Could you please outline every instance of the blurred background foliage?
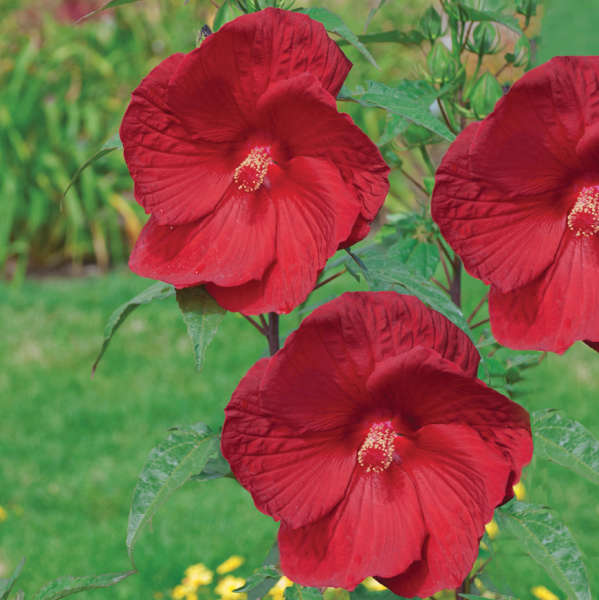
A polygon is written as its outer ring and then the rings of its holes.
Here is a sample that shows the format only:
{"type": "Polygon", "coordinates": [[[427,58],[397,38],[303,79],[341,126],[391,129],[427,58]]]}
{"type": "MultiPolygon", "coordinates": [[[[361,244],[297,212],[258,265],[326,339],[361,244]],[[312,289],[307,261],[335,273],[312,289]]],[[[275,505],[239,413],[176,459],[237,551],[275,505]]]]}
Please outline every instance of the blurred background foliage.
{"type": "MultiPolygon", "coordinates": [[[[217,9],[207,0],[146,0],[103,13],[77,26],[72,22],[99,4],[100,0],[0,0],[0,278],[13,283],[0,285],[0,318],[4,324],[0,363],[0,577],[8,575],[24,554],[29,559],[19,585],[29,593],[47,581],[69,573],[79,575],[127,569],[124,540],[130,495],[147,453],[173,424],[203,421],[218,427],[224,407],[241,376],[264,351],[262,340],[239,317],[229,315],[209,352],[203,374],[194,374],[191,348],[174,302],[166,301],[144,308],[124,325],[92,382],[88,371],[101,342],[102,327],[111,311],[147,285],[121,268],[98,277],[37,279],[38,274],[90,274],[122,264],[146,217],[132,197],[132,186],[120,150],[109,154],[86,169],[66,196],[62,194],[79,166],[115,134],[132,90],[152,67],[173,52],[192,50],[203,23],[211,24],[217,9]]],[[[201,560],[212,569],[234,552],[248,558],[239,573],[246,577],[261,561],[271,543],[276,525],[255,510],[247,493],[230,480],[186,485],[167,505],[138,546],[140,574],[109,590],[82,594],[80,598],[167,598],[188,565],[201,560]]],[[[599,416],[592,403],[599,395],[596,354],[579,343],[564,357],[551,356],[520,385],[521,401],[532,410],[554,405],[599,435],[599,416]]],[[[552,505],[572,530],[586,556],[592,588],[599,592],[597,545],[599,510],[595,488],[559,467],[536,460],[527,471],[525,484],[532,502],[552,505]]],[[[599,9],[595,0],[545,0],[546,14],[530,23],[538,63],[564,53],[598,54],[599,9]]],[[[372,44],[369,48],[382,70],[376,71],[353,47],[343,46],[355,66],[346,84],[353,91],[368,78],[393,84],[403,79],[422,79],[427,54],[412,44],[372,44]]],[[[399,136],[392,135],[383,112],[343,102],[342,109],[420,180],[427,171],[424,157],[411,151],[411,141],[424,134],[414,127],[399,136]]],[[[502,544],[489,573],[512,588],[516,598],[533,598],[530,586],[541,583],[555,590],[541,569],[527,560],[518,544],[502,544]]],[[[414,29],[430,0],[388,0],[370,22],[367,32],[414,29]]],[[[378,1],[320,0],[297,5],[323,5],[342,16],[353,31],[364,34],[367,13],[378,1]]],[[[386,211],[397,214],[417,206],[415,188],[396,170],[386,211]]],[[[517,39],[507,29],[499,28],[502,50],[490,58],[492,73],[499,71],[517,39]]],[[[498,78],[506,86],[523,72],[508,66],[498,78]]],[[[440,143],[433,151],[433,162],[439,159],[446,146],[440,143]]],[[[298,324],[291,315],[284,326],[291,329],[298,324]]],[[[477,64],[474,55],[466,67],[472,72],[477,64]]],[[[467,279],[470,291],[481,283],[467,279]]]]}

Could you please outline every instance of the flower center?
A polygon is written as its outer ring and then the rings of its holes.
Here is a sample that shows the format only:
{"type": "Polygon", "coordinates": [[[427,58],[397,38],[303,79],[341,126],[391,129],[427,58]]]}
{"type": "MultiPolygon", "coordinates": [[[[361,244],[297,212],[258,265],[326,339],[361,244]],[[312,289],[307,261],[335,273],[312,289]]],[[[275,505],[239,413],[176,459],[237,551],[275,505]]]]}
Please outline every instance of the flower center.
{"type": "Polygon", "coordinates": [[[237,186],[240,191],[251,192],[258,190],[263,183],[268,171],[269,166],[272,162],[270,155],[269,149],[264,147],[253,147],[248,155],[239,165],[234,172],[233,178],[237,186]]]}
{"type": "Polygon", "coordinates": [[[568,226],[577,236],[590,237],[599,232],[599,186],[593,186],[591,187],[584,187],[579,193],[575,204],[568,215],[567,222],[568,226]]]}
{"type": "Polygon", "coordinates": [[[381,472],[387,469],[391,464],[393,460],[394,446],[394,441],[397,435],[388,423],[376,423],[371,426],[365,440],[359,450],[357,458],[359,465],[364,468],[367,472],[381,472]]]}

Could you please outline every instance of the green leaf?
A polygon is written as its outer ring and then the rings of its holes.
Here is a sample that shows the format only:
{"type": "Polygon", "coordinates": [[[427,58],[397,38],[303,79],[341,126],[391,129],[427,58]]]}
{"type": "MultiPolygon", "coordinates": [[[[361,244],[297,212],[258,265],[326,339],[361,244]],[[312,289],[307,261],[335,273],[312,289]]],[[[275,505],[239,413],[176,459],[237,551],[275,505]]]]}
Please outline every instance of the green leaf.
{"type": "Polygon", "coordinates": [[[478,22],[494,22],[503,25],[516,32],[521,34],[522,32],[518,20],[514,16],[502,13],[498,11],[476,9],[469,6],[463,1],[458,1],[454,3],[461,11],[466,20],[478,22]]]}
{"type": "MultiPolygon", "coordinates": [[[[357,35],[359,41],[365,44],[372,43],[398,43],[406,45],[415,45],[419,44],[424,40],[424,36],[417,30],[412,30],[405,32],[398,30],[391,30],[368,34],[357,35]]],[[[348,45],[350,42],[343,40],[339,40],[338,45],[343,46],[348,45]]]]}
{"type": "Polygon", "coordinates": [[[518,539],[530,556],[543,567],[555,583],[571,598],[578,600],[591,600],[589,584],[581,552],[567,527],[562,523],[545,507],[514,501],[496,510],[495,517],[500,528],[518,539]]]}
{"type": "Polygon", "coordinates": [[[118,583],[136,572],[135,569],[127,572],[77,577],[62,577],[50,583],[42,588],[35,597],[34,600],[58,600],[67,596],[87,590],[110,587],[118,583]]]}
{"type": "Polygon", "coordinates": [[[111,0],[99,8],[95,9],[81,17],[75,22],[78,23],[90,17],[99,12],[112,8],[132,3],[139,0],[111,0]]]}
{"type": "Polygon", "coordinates": [[[233,15],[233,10],[231,4],[231,0],[224,0],[217,12],[214,18],[213,25],[213,32],[218,31],[222,25],[229,21],[233,15]]]}
{"type": "Polygon", "coordinates": [[[193,474],[190,478],[196,481],[206,481],[226,477],[232,477],[230,466],[220,451],[218,446],[214,454],[215,455],[209,458],[203,470],[199,473],[193,474]]]}
{"type": "Polygon", "coordinates": [[[247,600],[258,600],[266,596],[268,592],[277,582],[281,576],[280,570],[271,565],[267,565],[259,568],[249,577],[248,577],[244,586],[233,591],[240,593],[247,593],[247,600]]]}
{"type": "Polygon", "coordinates": [[[532,419],[535,451],[537,455],[570,469],[594,483],[599,485],[599,441],[580,423],[562,416],[559,412],[549,409],[535,412],[532,419]]]}
{"type": "Polygon", "coordinates": [[[434,253],[426,254],[419,250],[414,256],[406,254],[408,246],[405,242],[399,242],[387,248],[381,244],[369,248],[360,254],[362,260],[366,267],[363,271],[371,290],[393,290],[399,293],[413,295],[435,310],[441,313],[473,339],[473,337],[468,324],[461,311],[441,289],[440,289],[423,275],[430,271],[434,253]]]}
{"type": "Polygon", "coordinates": [[[16,581],[20,575],[22,571],[23,567],[25,563],[25,558],[22,558],[12,575],[8,578],[0,578],[0,600],[7,600],[13,586],[16,581]]]}
{"type": "Polygon", "coordinates": [[[72,177],[62,195],[65,196],[70,189],[79,178],[82,172],[88,167],[99,159],[115,150],[124,148],[118,134],[117,133],[104,143],[102,147],[91,157],[82,164],[76,171],[72,177]]]}
{"type": "Polygon", "coordinates": [[[379,68],[373,56],[359,39],[357,35],[353,33],[339,16],[322,7],[302,8],[297,11],[308,15],[311,18],[321,23],[328,31],[338,35],[358,50],[374,67],[379,68]]]}
{"type": "Polygon", "coordinates": [[[366,89],[359,89],[353,92],[348,92],[346,88],[342,88],[339,99],[353,99],[366,106],[372,106],[382,108],[395,115],[400,116],[412,122],[422,126],[449,141],[453,141],[456,137],[446,126],[430,112],[430,106],[438,96],[442,95],[447,90],[443,89],[436,91],[435,96],[423,93],[423,82],[411,82],[406,80],[394,87],[390,87],[378,82],[368,81],[366,89]]]}
{"type": "Polygon", "coordinates": [[[173,286],[161,282],[157,282],[133,298],[116,309],[110,317],[105,327],[103,344],[97,357],[92,366],[92,374],[94,373],[115,332],[129,315],[134,310],[140,305],[147,304],[154,300],[161,300],[169,297],[175,294],[173,286]]]}
{"type": "Polygon", "coordinates": [[[292,585],[294,586],[289,587],[284,590],[284,600],[322,600],[322,595],[319,589],[311,587],[304,587],[297,584],[292,585]]]}
{"type": "Polygon", "coordinates": [[[364,30],[366,31],[368,28],[372,19],[375,15],[383,6],[386,2],[386,0],[378,0],[377,5],[372,8],[369,11],[366,21],[364,30]]]}
{"type": "Polygon", "coordinates": [[[129,517],[126,542],[129,556],[134,565],[133,553],[135,545],[144,527],[152,518],[160,507],[176,489],[180,487],[195,473],[201,473],[210,457],[214,456],[218,446],[218,437],[208,429],[206,425],[199,423],[192,426],[173,428],[167,439],[151,451],[138,479],[134,492],[129,517]]]}
{"type": "Polygon", "coordinates": [[[223,318],[226,313],[206,291],[202,285],[197,287],[185,288],[176,291],[176,298],[193,345],[197,371],[201,370],[204,361],[206,349],[214,337],[223,318]]]}

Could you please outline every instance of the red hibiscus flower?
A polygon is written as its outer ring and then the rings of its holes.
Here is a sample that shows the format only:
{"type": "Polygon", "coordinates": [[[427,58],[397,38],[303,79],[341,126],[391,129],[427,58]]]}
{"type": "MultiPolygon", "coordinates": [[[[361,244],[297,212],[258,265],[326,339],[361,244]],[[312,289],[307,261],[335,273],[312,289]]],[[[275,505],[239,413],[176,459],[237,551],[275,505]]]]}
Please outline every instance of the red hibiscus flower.
{"type": "Polygon", "coordinates": [[[126,161],[135,184],[135,198],[151,215],[130,257],[130,267],[138,274],[170,283],[179,288],[202,284],[225,309],[251,314],[290,311],[307,297],[326,261],[337,249],[363,238],[386,196],[388,169],[376,147],[348,116],[337,112],[335,98],[351,66],[321,25],[304,15],[276,9],[268,9],[236,19],[208,37],[196,51],[170,56],[152,71],[134,92],[120,130],[126,161]]]}
{"type": "Polygon", "coordinates": [[[418,299],[389,292],[348,293],[314,311],[287,340],[280,352],[255,364],[239,384],[227,408],[221,448],[239,482],[250,492],[258,509],[280,521],[279,542],[282,570],[290,579],[303,585],[353,588],[367,576],[376,576],[383,584],[404,597],[423,596],[460,585],[474,564],[485,523],[491,520],[494,508],[512,497],[512,487],[533,452],[527,411],[475,378],[480,357],[468,337],[441,315],[425,307],[418,299]]]}
{"type": "Polygon", "coordinates": [[[599,57],[559,57],[525,74],[498,103],[494,112],[482,122],[471,124],[458,137],[445,156],[438,170],[432,203],[432,214],[445,238],[461,257],[467,270],[474,276],[491,284],[489,306],[492,330],[498,341],[512,348],[562,352],[578,339],[599,340],[599,153],[599,57]]]}

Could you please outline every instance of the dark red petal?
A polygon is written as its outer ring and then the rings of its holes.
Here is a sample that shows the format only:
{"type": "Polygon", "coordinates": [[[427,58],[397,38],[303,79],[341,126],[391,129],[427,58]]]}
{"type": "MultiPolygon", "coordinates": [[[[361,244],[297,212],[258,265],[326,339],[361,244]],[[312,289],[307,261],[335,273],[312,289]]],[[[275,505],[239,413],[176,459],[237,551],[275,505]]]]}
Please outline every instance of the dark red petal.
{"type": "MultiPolygon", "coordinates": [[[[437,172],[431,207],[433,219],[437,222],[445,239],[460,256],[469,273],[504,290],[509,290],[529,282],[541,273],[553,260],[566,226],[566,209],[562,196],[568,195],[560,188],[549,188],[542,193],[534,195],[523,187],[535,173],[520,183],[514,175],[511,189],[503,188],[491,179],[497,173],[510,172],[499,157],[493,168],[479,174],[473,166],[475,155],[483,153],[491,154],[491,138],[483,148],[478,140],[484,132],[485,123],[472,123],[461,133],[446,154],[437,172]],[[531,252],[522,250],[531,247],[531,252]]],[[[518,146],[512,145],[504,148],[505,154],[518,154],[518,146]]],[[[535,155],[535,162],[544,160],[535,155]]]]}
{"type": "Polygon", "coordinates": [[[162,225],[152,216],[141,232],[129,260],[129,267],[139,275],[167,282],[179,287],[185,287],[207,282],[212,282],[222,285],[238,285],[261,277],[275,257],[275,233],[277,229],[276,212],[274,206],[259,195],[239,192],[233,184],[223,200],[212,214],[199,221],[185,225],[176,226],[162,225]]]}
{"type": "Polygon", "coordinates": [[[121,124],[120,133],[124,148],[124,156],[135,185],[135,197],[148,213],[152,213],[161,224],[181,224],[191,222],[210,212],[218,202],[230,183],[235,165],[230,157],[231,149],[218,144],[194,141],[188,131],[170,111],[166,103],[167,86],[169,79],[185,55],[175,54],[165,60],[152,70],[133,93],[131,101],[121,124]]]}
{"type": "Polygon", "coordinates": [[[499,451],[484,442],[474,430],[466,426],[454,424],[450,425],[427,425],[419,431],[412,447],[413,451],[402,456],[402,466],[415,486],[425,524],[429,535],[423,559],[415,563],[404,573],[391,578],[377,577],[381,582],[395,593],[405,597],[426,597],[443,589],[459,587],[472,567],[478,554],[479,540],[483,535],[485,523],[491,520],[494,508],[503,500],[503,490],[510,470],[499,451]]]}
{"type": "Polygon", "coordinates": [[[342,498],[346,490],[356,463],[354,448],[347,449],[338,431],[315,434],[301,434],[295,429],[288,426],[284,407],[277,411],[263,410],[260,394],[260,384],[268,365],[269,359],[263,359],[256,364],[241,381],[225,411],[226,418],[222,436],[222,451],[238,481],[250,492],[258,509],[276,520],[283,519],[291,526],[298,527],[313,522],[328,513],[342,498]]]}
{"type": "Polygon", "coordinates": [[[423,524],[419,501],[412,482],[401,469],[392,467],[389,471],[378,474],[366,474],[356,472],[344,499],[328,516],[310,525],[295,530],[283,521],[279,533],[279,545],[282,571],[288,577],[299,584],[318,587],[331,586],[352,589],[368,576],[379,573],[385,576],[392,576],[406,569],[414,561],[420,559],[423,545],[427,532],[423,524]]]}
{"type": "Polygon", "coordinates": [[[339,240],[348,236],[360,207],[333,164],[323,160],[305,157],[297,157],[284,164],[282,169],[273,169],[269,175],[271,187],[261,190],[262,202],[276,209],[276,225],[272,231],[276,238],[276,261],[260,281],[251,282],[241,288],[227,288],[218,286],[209,286],[208,290],[222,307],[252,315],[267,312],[289,312],[304,300],[315,285],[318,274],[328,259],[336,251],[339,240]]]}
{"type": "MultiPolygon", "coordinates": [[[[427,425],[440,424],[455,424],[466,425],[477,431],[483,439],[503,456],[511,472],[509,477],[504,478],[500,492],[502,498],[511,495],[511,486],[520,479],[521,469],[531,461],[533,450],[529,415],[522,407],[487,386],[479,380],[466,376],[451,362],[443,358],[435,351],[428,348],[417,347],[407,352],[379,363],[366,384],[375,404],[390,406],[394,414],[400,414],[408,431],[415,431],[427,425]]],[[[494,505],[500,502],[493,496],[494,505]]]]}
{"type": "Polygon", "coordinates": [[[589,238],[577,237],[569,231],[565,235],[555,260],[548,270],[528,285],[504,294],[492,286],[489,299],[489,309],[493,334],[501,344],[516,349],[530,349],[563,353],[574,341],[586,339],[594,340],[599,339],[599,282],[597,278],[599,271],[599,240],[595,237],[589,238]]]}
{"type": "Polygon", "coordinates": [[[217,32],[206,39],[199,48],[188,54],[171,82],[169,93],[169,107],[185,121],[187,125],[207,139],[225,135],[234,136],[246,124],[251,122],[257,100],[271,84],[307,72],[311,73],[331,95],[336,96],[352,65],[328,36],[323,26],[305,15],[278,9],[269,8],[260,12],[242,16],[225,25],[217,32]],[[230,113],[232,123],[227,126],[226,113],[230,113]],[[208,115],[217,125],[211,128],[208,115]],[[219,107],[221,97],[224,105],[219,107]],[[196,114],[194,107],[200,110],[196,114]]]}
{"type": "Polygon", "coordinates": [[[292,156],[309,156],[325,158],[336,165],[345,181],[352,186],[361,206],[361,215],[364,220],[372,221],[385,200],[389,187],[388,178],[389,169],[376,146],[353,122],[350,116],[338,112],[331,96],[322,88],[311,74],[305,74],[292,79],[280,82],[268,89],[258,104],[259,118],[264,127],[270,130],[277,139],[284,140],[292,156]]]}

